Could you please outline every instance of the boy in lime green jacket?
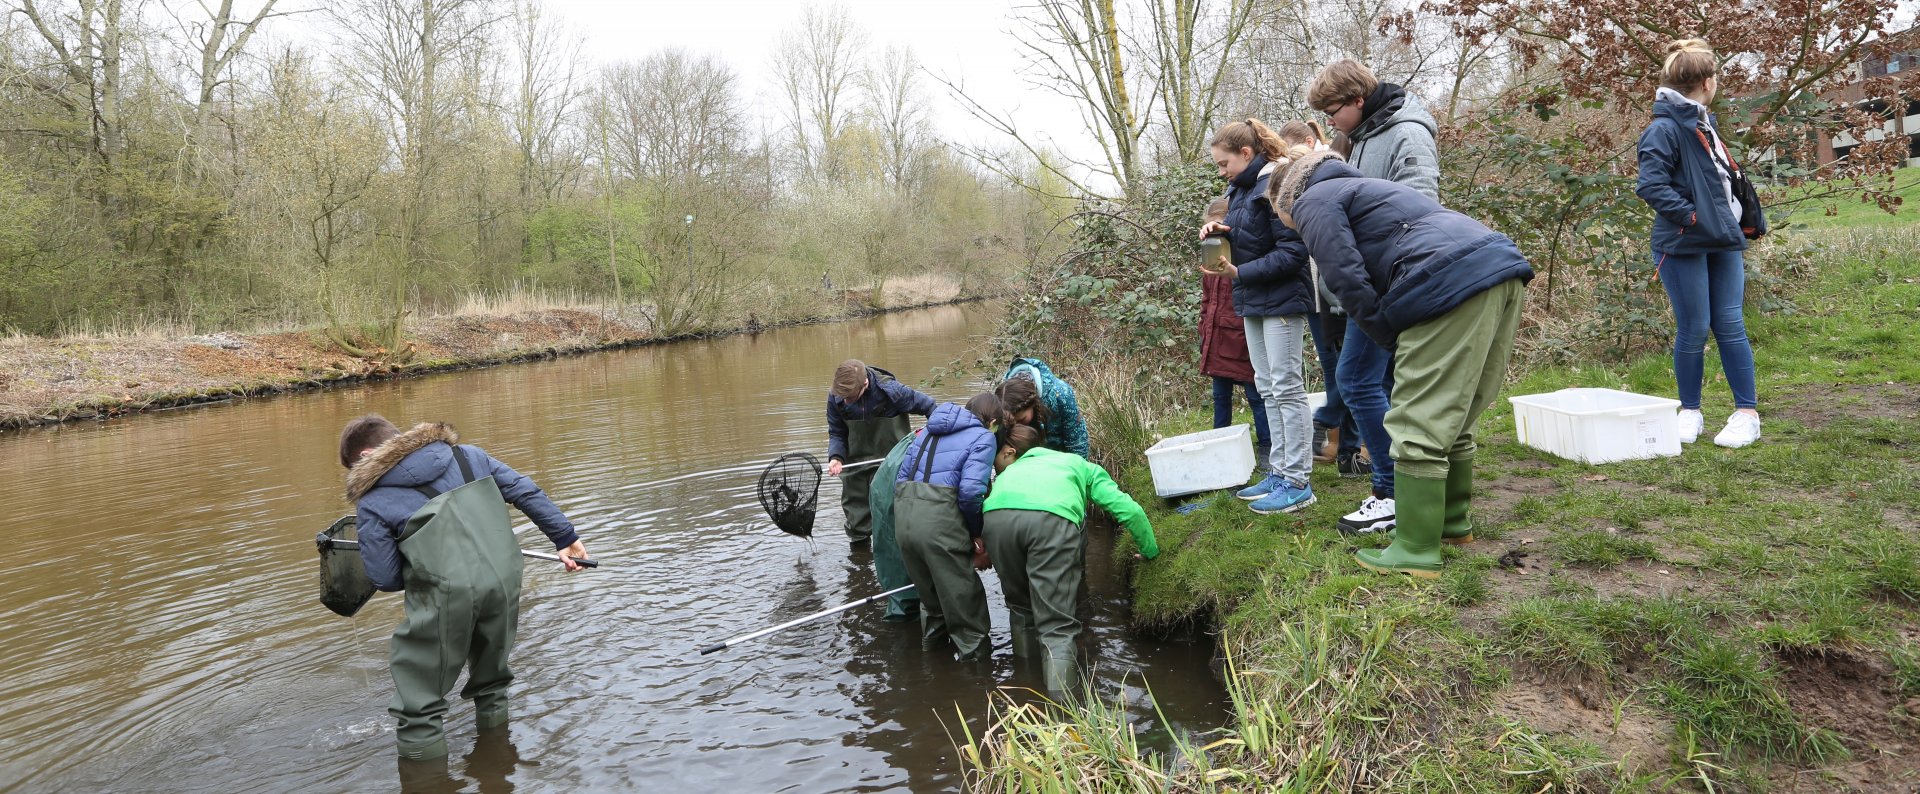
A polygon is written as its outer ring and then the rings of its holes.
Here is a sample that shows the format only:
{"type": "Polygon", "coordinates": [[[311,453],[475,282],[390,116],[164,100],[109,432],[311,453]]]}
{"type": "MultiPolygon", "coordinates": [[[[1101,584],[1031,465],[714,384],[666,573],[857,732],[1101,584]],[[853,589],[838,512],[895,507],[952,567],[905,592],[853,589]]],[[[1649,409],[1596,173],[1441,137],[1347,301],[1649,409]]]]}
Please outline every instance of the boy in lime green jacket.
{"type": "Polygon", "coordinates": [[[1143,559],[1157,558],[1159,549],[1146,513],[1102,468],[1077,455],[1044,448],[1039,431],[1019,424],[1004,432],[995,462],[998,473],[983,506],[983,539],[990,559],[998,571],[1009,612],[1016,656],[1033,656],[1032,635],[1036,633],[1045,652],[1046,689],[1069,694],[1078,689],[1079,677],[1075,642],[1083,626],[1075,616],[1075,606],[1084,573],[1085,538],[1081,526],[1089,500],[1110,512],[1133,537],[1143,559]]]}

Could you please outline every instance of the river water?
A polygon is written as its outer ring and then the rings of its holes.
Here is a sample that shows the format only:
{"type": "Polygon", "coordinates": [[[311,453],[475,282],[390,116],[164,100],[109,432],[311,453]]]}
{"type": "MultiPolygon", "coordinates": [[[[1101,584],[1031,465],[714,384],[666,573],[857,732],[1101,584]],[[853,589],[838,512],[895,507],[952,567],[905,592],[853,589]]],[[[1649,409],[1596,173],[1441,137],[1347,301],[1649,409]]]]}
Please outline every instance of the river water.
{"type": "MultiPolygon", "coordinates": [[[[841,536],[837,485],[823,484],[814,544],[778,533],[754,501],[755,480],[764,463],[790,449],[824,454],[824,392],[835,364],[862,356],[917,385],[934,368],[976,356],[999,311],[983,303],[644,348],[0,435],[0,479],[9,490],[0,561],[0,791],[375,791],[408,790],[653,791],[941,791],[961,786],[956,744],[963,720],[978,736],[993,688],[1039,686],[1038,672],[1000,649],[990,666],[963,665],[919,649],[915,629],[879,621],[879,606],[864,607],[708,657],[698,647],[878,591],[867,552],[851,552],[841,536]],[[314,534],[351,509],[342,498],[335,435],[347,419],[370,411],[408,423],[439,419],[541,484],[573,520],[603,569],[568,575],[551,563],[529,562],[517,647],[511,731],[476,742],[471,705],[456,698],[447,721],[452,754],[444,770],[398,766],[387,708],[386,641],[403,612],[398,595],[380,594],[352,619],[319,606],[314,534]]],[[[1086,646],[1102,693],[1127,696],[1136,727],[1151,742],[1224,724],[1225,696],[1208,672],[1209,645],[1150,641],[1125,630],[1125,596],[1108,565],[1111,530],[1090,531],[1086,646]]],[[[981,384],[949,382],[931,389],[938,398],[962,400],[981,384]]],[[[997,643],[1006,644],[1006,615],[990,572],[997,643]]],[[[548,550],[543,537],[514,511],[525,548],[548,550]]]]}

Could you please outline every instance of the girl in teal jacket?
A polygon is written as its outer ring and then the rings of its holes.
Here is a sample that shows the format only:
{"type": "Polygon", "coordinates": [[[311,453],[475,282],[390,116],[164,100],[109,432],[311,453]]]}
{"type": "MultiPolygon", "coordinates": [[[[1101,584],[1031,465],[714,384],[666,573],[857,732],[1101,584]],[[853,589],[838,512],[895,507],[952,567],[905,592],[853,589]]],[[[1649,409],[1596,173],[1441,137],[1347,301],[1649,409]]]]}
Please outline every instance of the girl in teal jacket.
{"type": "Polygon", "coordinates": [[[1054,375],[1047,365],[1035,358],[1015,357],[1001,379],[1001,385],[996,393],[1016,422],[1042,430],[1047,448],[1087,457],[1090,451],[1087,431],[1078,406],[1074,390],[1067,382],[1054,375]]]}

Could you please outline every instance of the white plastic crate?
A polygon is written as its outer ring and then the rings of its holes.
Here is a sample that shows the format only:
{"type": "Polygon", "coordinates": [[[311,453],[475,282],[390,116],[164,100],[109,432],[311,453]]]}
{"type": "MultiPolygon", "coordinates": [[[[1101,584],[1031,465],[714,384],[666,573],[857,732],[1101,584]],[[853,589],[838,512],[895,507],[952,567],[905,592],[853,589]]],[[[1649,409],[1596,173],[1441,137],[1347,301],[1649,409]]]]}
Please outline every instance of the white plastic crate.
{"type": "Polygon", "coordinates": [[[1241,424],[1163,439],[1148,449],[1146,453],[1157,496],[1165,498],[1246,485],[1255,465],[1255,456],[1249,433],[1249,425],[1241,424]]]}
{"type": "Polygon", "coordinates": [[[1591,464],[1679,455],[1682,449],[1678,436],[1678,400],[1603,388],[1570,388],[1551,393],[1509,397],[1514,408],[1517,438],[1523,444],[1569,459],[1591,464]]]}

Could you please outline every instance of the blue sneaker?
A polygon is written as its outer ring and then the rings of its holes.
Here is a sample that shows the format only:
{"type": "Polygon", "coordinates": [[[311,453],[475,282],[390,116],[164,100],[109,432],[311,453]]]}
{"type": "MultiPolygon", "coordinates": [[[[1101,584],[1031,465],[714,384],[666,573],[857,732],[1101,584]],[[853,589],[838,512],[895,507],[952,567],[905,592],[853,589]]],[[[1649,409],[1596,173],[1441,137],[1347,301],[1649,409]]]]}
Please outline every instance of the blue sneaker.
{"type": "Polygon", "coordinates": [[[1237,498],[1249,501],[1255,501],[1267,496],[1272,493],[1278,488],[1285,484],[1285,480],[1276,474],[1270,474],[1257,483],[1241,490],[1236,493],[1237,498]]]}
{"type": "Polygon", "coordinates": [[[1283,482],[1279,489],[1249,506],[1254,512],[1260,514],[1289,513],[1301,510],[1315,503],[1316,499],[1310,485],[1297,486],[1283,482]]]}

